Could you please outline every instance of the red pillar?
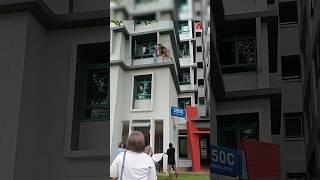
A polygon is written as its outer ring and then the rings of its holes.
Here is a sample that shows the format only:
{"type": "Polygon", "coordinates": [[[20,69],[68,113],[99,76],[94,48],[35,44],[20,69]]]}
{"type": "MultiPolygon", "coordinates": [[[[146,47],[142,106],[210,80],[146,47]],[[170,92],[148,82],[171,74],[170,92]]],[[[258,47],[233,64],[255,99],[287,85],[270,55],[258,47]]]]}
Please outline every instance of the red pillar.
{"type": "Polygon", "coordinates": [[[198,118],[198,111],[196,107],[194,107],[188,106],[187,109],[188,120],[187,124],[188,134],[188,139],[189,149],[191,153],[192,166],[192,170],[195,172],[197,171],[201,171],[200,158],[200,152],[199,139],[199,135],[193,132],[197,132],[198,130],[192,120],[198,118]]]}

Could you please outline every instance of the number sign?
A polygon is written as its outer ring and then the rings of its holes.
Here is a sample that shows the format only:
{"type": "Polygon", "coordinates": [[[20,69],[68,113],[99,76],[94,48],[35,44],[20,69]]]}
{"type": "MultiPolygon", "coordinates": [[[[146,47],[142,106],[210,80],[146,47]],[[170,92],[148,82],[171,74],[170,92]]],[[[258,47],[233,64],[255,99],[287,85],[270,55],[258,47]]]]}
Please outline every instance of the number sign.
{"type": "Polygon", "coordinates": [[[184,109],[175,107],[171,107],[171,116],[184,117],[186,116],[186,113],[184,109]]]}
{"type": "Polygon", "coordinates": [[[236,177],[237,175],[241,175],[241,155],[238,151],[220,146],[212,145],[211,148],[211,156],[210,167],[211,173],[214,173],[223,175],[236,177]]]}

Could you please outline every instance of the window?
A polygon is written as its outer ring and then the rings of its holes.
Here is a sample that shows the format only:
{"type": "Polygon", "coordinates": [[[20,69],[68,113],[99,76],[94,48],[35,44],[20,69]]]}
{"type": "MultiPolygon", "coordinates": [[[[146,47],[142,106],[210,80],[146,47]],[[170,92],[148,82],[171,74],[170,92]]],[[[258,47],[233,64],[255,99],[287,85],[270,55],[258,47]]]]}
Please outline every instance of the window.
{"type": "Polygon", "coordinates": [[[185,109],[187,105],[191,105],[191,97],[187,97],[189,98],[178,98],[178,107],[180,108],[184,108],[185,109]]]}
{"type": "Polygon", "coordinates": [[[205,98],[203,97],[199,97],[199,105],[205,105],[205,98]]]}
{"type": "Polygon", "coordinates": [[[178,22],[179,28],[179,33],[188,33],[189,32],[188,21],[180,21],[178,22]]]}
{"type": "Polygon", "coordinates": [[[188,158],[188,144],[187,131],[185,130],[179,130],[179,158],[188,158]]]}
{"type": "Polygon", "coordinates": [[[188,11],[188,7],[187,0],[180,0],[179,3],[180,7],[180,11],[184,11],[182,12],[188,11]]]}
{"type": "Polygon", "coordinates": [[[70,138],[65,147],[66,156],[70,156],[69,153],[85,150],[88,151],[98,151],[103,153],[97,153],[100,155],[104,155],[106,147],[99,145],[107,143],[105,139],[99,137],[107,135],[107,127],[110,115],[109,96],[109,66],[110,46],[109,42],[98,42],[94,43],[78,44],[72,51],[76,56],[76,62],[75,66],[72,65],[75,71],[75,76],[70,78],[74,79],[73,95],[74,93],[72,105],[73,110],[72,119],[69,119],[71,126],[66,129],[66,137],[70,138]],[[100,121],[102,126],[98,133],[95,134],[90,134],[93,130],[94,132],[94,126],[88,124],[100,121]],[[84,124],[86,128],[81,128],[84,124]]]}
{"type": "Polygon", "coordinates": [[[202,46],[197,46],[197,52],[202,52],[202,46]]]}
{"type": "Polygon", "coordinates": [[[78,48],[77,76],[76,79],[75,99],[75,104],[74,106],[75,112],[79,112],[81,109],[81,115],[75,115],[75,117],[81,117],[79,122],[86,121],[92,121],[109,120],[109,66],[107,60],[108,55],[105,49],[108,46],[104,43],[94,43],[92,44],[87,44],[79,45],[78,48]]]}
{"type": "Polygon", "coordinates": [[[251,113],[247,114],[243,114],[227,115],[218,116],[218,125],[218,144],[227,147],[235,149],[239,149],[240,140],[243,139],[250,139],[259,140],[259,135],[258,128],[259,130],[258,121],[258,113],[251,113]]]}
{"type": "Polygon", "coordinates": [[[181,68],[179,71],[178,75],[179,83],[180,84],[190,84],[190,69],[188,68],[181,68]]]}
{"type": "Polygon", "coordinates": [[[197,82],[197,68],[192,69],[194,70],[194,83],[196,86],[197,82]]]}
{"type": "Polygon", "coordinates": [[[201,37],[201,32],[196,32],[196,37],[201,37]]]}
{"type": "Polygon", "coordinates": [[[245,35],[236,34],[225,38],[221,41],[220,48],[220,55],[221,53],[220,64],[221,62],[223,72],[236,72],[251,71],[255,70],[256,64],[256,42],[255,38],[253,34],[245,35]]]}
{"type": "Polygon", "coordinates": [[[267,0],[267,4],[274,4],[274,0],[267,0]]]}
{"type": "Polygon", "coordinates": [[[137,16],[133,18],[136,25],[137,24],[143,24],[145,22],[151,22],[155,21],[156,17],[155,18],[155,14],[149,14],[151,15],[137,16]]]}
{"type": "Polygon", "coordinates": [[[145,34],[147,35],[143,35],[135,36],[133,38],[133,54],[135,59],[138,59],[152,57],[156,50],[157,38],[156,34],[145,34]]]}
{"type": "Polygon", "coordinates": [[[280,23],[297,23],[297,8],[296,1],[291,1],[287,2],[280,2],[279,5],[279,13],[280,23]]]}
{"type": "Polygon", "coordinates": [[[135,0],[135,3],[138,4],[147,4],[148,3],[158,1],[156,0],[135,0]]]}
{"type": "Polygon", "coordinates": [[[204,79],[198,79],[198,86],[203,86],[204,84],[204,79]]]}
{"type": "Polygon", "coordinates": [[[203,62],[197,62],[197,67],[199,68],[203,68],[203,62]]]}
{"type": "Polygon", "coordinates": [[[150,99],[151,97],[152,75],[142,75],[138,76],[135,76],[134,80],[135,86],[134,84],[134,89],[135,99],[150,99]]]}
{"type": "Polygon", "coordinates": [[[302,113],[286,113],[284,114],[285,126],[285,137],[288,138],[300,138],[304,136],[304,131],[303,120],[302,113]]]}
{"type": "Polygon", "coordinates": [[[285,79],[300,78],[301,76],[300,58],[300,56],[298,55],[292,55],[290,56],[283,56],[281,57],[282,67],[282,78],[285,79]]]}
{"type": "Polygon", "coordinates": [[[93,63],[95,64],[88,64],[86,74],[86,86],[85,97],[84,116],[83,120],[87,121],[90,120],[105,120],[108,118],[109,114],[109,109],[108,111],[109,103],[109,90],[108,86],[109,84],[109,80],[108,76],[109,72],[107,64],[103,63],[101,64],[97,64],[93,63]]]}
{"type": "Polygon", "coordinates": [[[179,46],[179,57],[181,58],[185,58],[190,57],[189,41],[183,41],[185,42],[181,42],[179,46]]]}
{"type": "Polygon", "coordinates": [[[198,92],[195,92],[195,104],[198,104],[198,92]]]}

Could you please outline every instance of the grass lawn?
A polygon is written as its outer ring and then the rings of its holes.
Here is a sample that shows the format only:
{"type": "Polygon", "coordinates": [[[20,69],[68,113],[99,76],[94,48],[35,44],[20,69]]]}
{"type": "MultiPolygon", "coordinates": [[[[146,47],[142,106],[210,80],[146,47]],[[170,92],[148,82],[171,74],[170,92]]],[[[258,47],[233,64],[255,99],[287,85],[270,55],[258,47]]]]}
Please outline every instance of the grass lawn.
{"type": "MultiPolygon", "coordinates": [[[[209,175],[200,174],[196,174],[184,173],[180,173],[179,176],[179,180],[208,180],[210,179],[210,175],[208,174],[209,175]]],[[[158,176],[158,180],[169,180],[169,177],[167,176],[158,176]]],[[[175,176],[173,174],[172,176],[172,180],[175,180],[175,176]]]]}

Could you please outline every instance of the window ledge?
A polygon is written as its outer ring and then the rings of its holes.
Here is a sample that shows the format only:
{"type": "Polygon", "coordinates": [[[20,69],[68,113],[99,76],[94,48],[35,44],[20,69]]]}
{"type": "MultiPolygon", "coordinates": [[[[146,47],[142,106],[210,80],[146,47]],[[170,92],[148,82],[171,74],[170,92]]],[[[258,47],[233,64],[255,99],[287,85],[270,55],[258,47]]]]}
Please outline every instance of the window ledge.
{"type": "Polygon", "coordinates": [[[284,138],[285,142],[296,141],[304,141],[304,138],[303,137],[299,137],[293,138],[295,137],[289,138],[290,137],[286,137],[284,138]]]}
{"type": "Polygon", "coordinates": [[[286,77],[282,78],[283,83],[287,83],[298,82],[302,82],[302,81],[301,77],[286,77]]]}
{"type": "Polygon", "coordinates": [[[279,23],[281,28],[287,28],[294,27],[298,27],[298,26],[297,22],[285,22],[283,23],[279,23]]]}
{"type": "Polygon", "coordinates": [[[149,112],[153,111],[153,109],[131,109],[131,112],[149,112]]]}
{"type": "Polygon", "coordinates": [[[64,152],[64,157],[69,158],[75,158],[92,157],[108,157],[109,155],[109,153],[107,153],[107,150],[76,150],[70,151],[72,150],[68,150],[64,152]]]}

